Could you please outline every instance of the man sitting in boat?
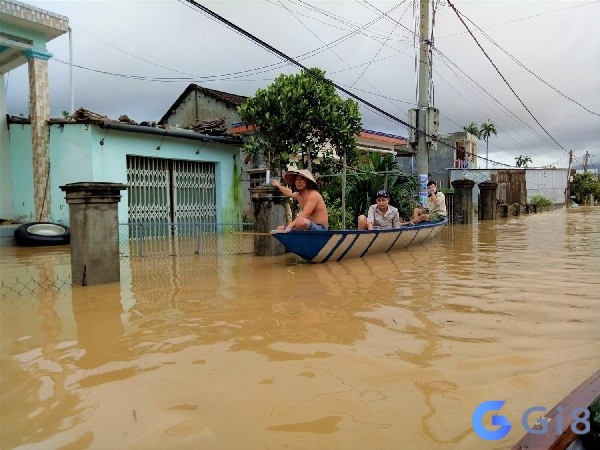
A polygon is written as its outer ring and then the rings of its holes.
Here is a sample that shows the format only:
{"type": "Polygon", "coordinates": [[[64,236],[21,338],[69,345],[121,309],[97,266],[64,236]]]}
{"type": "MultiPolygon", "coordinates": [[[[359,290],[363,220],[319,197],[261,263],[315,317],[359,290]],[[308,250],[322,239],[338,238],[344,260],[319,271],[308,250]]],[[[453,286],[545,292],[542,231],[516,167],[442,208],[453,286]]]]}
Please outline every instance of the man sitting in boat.
{"type": "Polygon", "coordinates": [[[427,186],[429,193],[424,209],[419,207],[413,210],[413,217],[409,224],[412,225],[419,223],[423,221],[428,221],[432,222],[440,220],[446,217],[447,213],[445,200],[445,196],[442,192],[438,192],[436,184],[434,181],[428,181],[427,186]]]}
{"type": "Polygon", "coordinates": [[[376,193],[376,204],[374,204],[369,207],[367,216],[361,214],[358,218],[357,230],[366,230],[383,229],[396,228],[402,225],[400,218],[398,209],[390,205],[390,197],[387,191],[381,190],[376,193]]]}
{"type": "Polygon", "coordinates": [[[300,170],[291,170],[286,173],[284,177],[286,183],[294,189],[282,186],[277,180],[272,180],[272,185],[276,187],[286,196],[298,201],[302,210],[293,221],[286,226],[280,226],[276,229],[286,231],[315,231],[328,229],[328,213],[323,199],[321,195],[318,191],[318,186],[312,174],[306,169],[300,170]]]}

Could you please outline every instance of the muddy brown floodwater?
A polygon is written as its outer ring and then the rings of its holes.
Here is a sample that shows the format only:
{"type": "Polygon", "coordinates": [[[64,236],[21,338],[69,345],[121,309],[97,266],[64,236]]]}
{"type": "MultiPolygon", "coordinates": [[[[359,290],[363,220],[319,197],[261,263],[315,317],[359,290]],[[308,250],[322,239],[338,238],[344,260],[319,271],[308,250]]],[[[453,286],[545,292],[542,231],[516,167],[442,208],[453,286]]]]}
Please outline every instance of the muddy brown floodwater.
{"type": "Polygon", "coordinates": [[[34,249],[1,247],[2,290],[1,307],[1,448],[256,449],[388,449],[465,449],[510,448],[524,433],[520,415],[530,406],[552,407],[600,367],[600,209],[583,207],[470,225],[448,226],[436,241],[404,251],[335,263],[301,265],[290,254],[278,257],[231,256],[211,259],[202,257],[122,258],[121,284],[71,288],[69,247],[34,249]],[[506,400],[502,412],[514,426],[502,441],[484,441],[471,429],[473,409],[486,400],[506,400]]]}

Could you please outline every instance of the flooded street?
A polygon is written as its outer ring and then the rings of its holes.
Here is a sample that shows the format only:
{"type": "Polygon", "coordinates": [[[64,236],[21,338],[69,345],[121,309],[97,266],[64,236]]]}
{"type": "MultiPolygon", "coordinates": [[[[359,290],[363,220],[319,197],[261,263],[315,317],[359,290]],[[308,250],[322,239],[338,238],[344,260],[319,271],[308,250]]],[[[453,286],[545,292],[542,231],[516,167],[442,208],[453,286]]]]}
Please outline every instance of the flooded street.
{"type": "Polygon", "coordinates": [[[1,448],[310,449],[334,448],[471,449],[509,448],[525,433],[520,420],[525,409],[539,404],[549,409],[600,367],[600,208],[578,208],[446,228],[434,242],[399,252],[324,264],[299,264],[290,254],[279,257],[229,256],[216,259],[193,256],[122,258],[120,284],[71,288],[69,247],[35,249],[2,247],[1,348],[1,448]],[[506,400],[502,412],[514,426],[502,441],[483,441],[471,428],[472,411],[485,400],[506,400]]]}

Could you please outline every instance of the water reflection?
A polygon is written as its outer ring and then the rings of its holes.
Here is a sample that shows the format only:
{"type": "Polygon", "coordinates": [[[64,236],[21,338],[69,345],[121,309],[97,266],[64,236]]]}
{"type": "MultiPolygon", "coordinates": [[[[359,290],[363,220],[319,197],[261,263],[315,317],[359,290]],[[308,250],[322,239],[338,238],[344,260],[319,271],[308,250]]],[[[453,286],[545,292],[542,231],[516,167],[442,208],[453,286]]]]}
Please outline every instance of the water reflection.
{"type": "Polygon", "coordinates": [[[96,289],[90,291],[84,287],[73,287],[72,296],[72,308],[77,330],[76,336],[79,344],[84,351],[84,355],[75,362],[78,368],[91,369],[96,368],[108,362],[127,359],[131,357],[130,351],[124,344],[124,327],[120,317],[123,311],[121,303],[119,283],[112,283],[100,286],[96,289]]]}
{"type": "MultiPolygon", "coordinates": [[[[291,255],[261,259],[246,255],[221,257],[123,258],[121,283],[2,298],[1,304],[2,362],[2,449],[19,446],[120,448],[238,448],[241,441],[248,447],[349,448],[419,448],[487,448],[471,431],[471,411],[485,399],[507,399],[507,418],[518,425],[520,412],[537,403],[550,407],[596,370],[599,363],[598,330],[600,311],[597,294],[600,257],[599,209],[583,209],[448,227],[436,242],[399,252],[328,264],[303,264],[291,255]]],[[[66,270],[52,255],[10,248],[2,256],[3,280],[23,271],[49,279],[66,270]]],[[[504,440],[488,448],[510,447],[522,432],[516,427],[504,440]]]]}

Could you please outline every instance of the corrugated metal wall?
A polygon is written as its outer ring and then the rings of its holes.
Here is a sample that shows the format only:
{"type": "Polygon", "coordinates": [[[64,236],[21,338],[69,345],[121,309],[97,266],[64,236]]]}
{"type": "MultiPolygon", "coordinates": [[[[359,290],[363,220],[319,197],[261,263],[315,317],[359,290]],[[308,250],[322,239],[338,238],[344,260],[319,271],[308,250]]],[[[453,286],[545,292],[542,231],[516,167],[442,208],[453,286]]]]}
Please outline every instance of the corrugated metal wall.
{"type": "Polygon", "coordinates": [[[554,203],[564,203],[565,199],[568,175],[568,171],[565,167],[558,169],[527,169],[526,174],[527,192],[528,202],[533,196],[540,195],[547,198],[554,203]]]}

